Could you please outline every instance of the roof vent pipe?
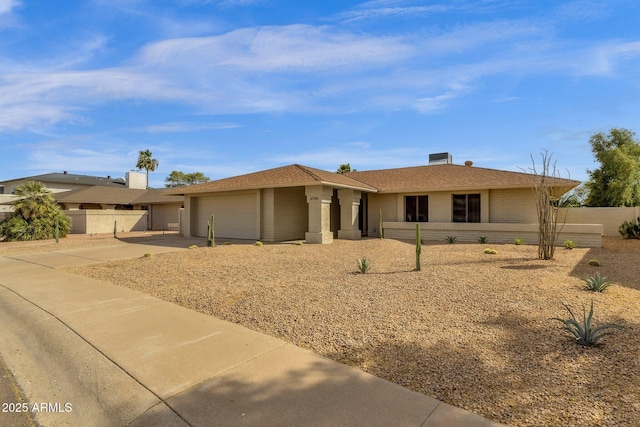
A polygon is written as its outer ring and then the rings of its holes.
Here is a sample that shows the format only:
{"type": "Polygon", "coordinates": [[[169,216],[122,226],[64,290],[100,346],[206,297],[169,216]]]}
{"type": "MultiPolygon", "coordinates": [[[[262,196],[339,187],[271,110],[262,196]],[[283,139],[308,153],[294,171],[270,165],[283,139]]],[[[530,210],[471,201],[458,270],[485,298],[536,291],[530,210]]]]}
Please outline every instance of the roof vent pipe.
{"type": "Polygon", "coordinates": [[[464,162],[465,166],[470,167],[473,165],[473,162],[469,160],[468,160],[464,162]]]}

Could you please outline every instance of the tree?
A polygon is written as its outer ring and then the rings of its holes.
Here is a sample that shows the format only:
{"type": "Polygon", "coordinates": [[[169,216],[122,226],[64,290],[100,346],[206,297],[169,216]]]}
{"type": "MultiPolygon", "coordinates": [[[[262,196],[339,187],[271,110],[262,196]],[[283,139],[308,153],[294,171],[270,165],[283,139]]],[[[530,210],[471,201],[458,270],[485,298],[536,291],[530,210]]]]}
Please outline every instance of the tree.
{"type": "Polygon", "coordinates": [[[551,156],[546,149],[541,152],[542,168],[539,172],[532,154],[531,156],[532,164],[533,183],[538,221],[538,259],[549,260],[554,258],[556,242],[560,232],[557,227],[557,209],[554,205],[554,199],[552,192],[551,181],[559,176],[558,174],[555,163],[551,163],[551,156]]]}
{"type": "Polygon", "coordinates": [[[51,193],[41,182],[30,181],[23,185],[16,187],[14,193],[21,198],[13,204],[15,210],[10,216],[0,223],[0,236],[7,241],[52,239],[57,236],[65,237],[71,229],[70,219],[65,215],[55,201],[51,193]]]}
{"type": "Polygon", "coordinates": [[[201,172],[185,173],[181,171],[177,171],[173,170],[165,180],[165,187],[170,188],[178,187],[197,184],[208,182],[210,181],[210,178],[206,176],[201,172]]]}
{"type": "Polygon", "coordinates": [[[608,135],[598,133],[589,138],[593,154],[601,166],[597,169],[592,171],[588,170],[590,178],[585,185],[588,191],[585,202],[587,206],[613,207],[622,206],[640,206],[640,144],[634,138],[635,133],[627,129],[619,128],[612,128],[608,135]]]}
{"type": "Polygon", "coordinates": [[[337,170],[336,172],[339,174],[342,174],[350,172],[354,172],[358,171],[355,169],[351,169],[350,164],[348,163],[346,164],[341,164],[337,170]]]}
{"type": "Polygon", "coordinates": [[[159,165],[159,161],[153,158],[152,157],[152,153],[149,149],[139,152],[138,163],[137,161],[136,167],[139,169],[145,169],[147,176],[147,188],[149,181],[148,179],[149,171],[155,171],[159,165]]]}

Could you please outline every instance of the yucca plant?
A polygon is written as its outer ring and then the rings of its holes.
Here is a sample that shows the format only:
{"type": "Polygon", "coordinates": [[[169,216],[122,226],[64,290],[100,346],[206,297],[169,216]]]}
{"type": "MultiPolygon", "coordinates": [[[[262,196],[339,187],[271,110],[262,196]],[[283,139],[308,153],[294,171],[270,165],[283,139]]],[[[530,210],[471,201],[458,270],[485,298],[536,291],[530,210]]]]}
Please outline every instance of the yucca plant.
{"type": "Polygon", "coordinates": [[[486,236],[479,236],[477,240],[479,244],[484,244],[488,243],[488,237],[486,236]]]}
{"type": "Polygon", "coordinates": [[[370,269],[371,265],[371,260],[366,258],[361,258],[357,260],[357,265],[360,273],[365,274],[370,269]]]}
{"type": "Polygon", "coordinates": [[[593,302],[592,300],[590,311],[588,316],[583,306],[583,318],[581,322],[577,320],[575,316],[569,307],[563,303],[563,305],[569,313],[571,317],[570,319],[553,318],[552,320],[556,320],[562,323],[563,325],[562,329],[568,331],[575,339],[578,344],[587,347],[599,345],[598,344],[601,338],[612,334],[614,329],[624,329],[622,326],[610,323],[593,328],[592,322],[594,311],[593,302]]]}
{"type": "Polygon", "coordinates": [[[457,239],[457,237],[455,236],[447,236],[446,239],[449,244],[454,244],[457,239]]]}
{"type": "Polygon", "coordinates": [[[586,276],[581,279],[585,282],[584,288],[588,290],[596,292],[604,292],[613,282],[605,276],[600,275],[597,271],[594,276],[586,276]]]}

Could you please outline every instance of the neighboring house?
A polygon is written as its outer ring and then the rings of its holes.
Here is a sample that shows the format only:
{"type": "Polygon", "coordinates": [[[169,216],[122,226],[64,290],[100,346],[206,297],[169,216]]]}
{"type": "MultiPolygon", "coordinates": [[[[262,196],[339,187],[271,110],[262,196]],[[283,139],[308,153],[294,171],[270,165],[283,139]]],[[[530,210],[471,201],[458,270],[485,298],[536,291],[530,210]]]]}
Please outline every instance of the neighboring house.
{"type": "MultiPolygon", "coordinates": [[[[330,243],[335,239],[358,239],[362,236],[379,236],[379,216],[382,211],[384,237],[413,240],[418,222],[427,240],[439,240],[451,235],[462,241],[474,241],[481,236],[487,236],[490,242],[513,242],[516,237],[532,242],[537,241],[537,214],[533,190],[534,176],[530,174],[474,167],[470,161],[463,166],[452,164],[450,155],[430,155],[430,165],[339,174],[299,165],[291,165],[167,191],[185,196],[182,228],[184,235],[205,236],[210,215],[215,215],[215,235],[220,238],[254,239],[270,242],[304,239],[307,243],[330,243]]],[[[564,224],[560,238],[571,238],[583,246],[601,246],[602,225],[564,224]]],[[[558,197],[579,184],[576,180],[550,178],[553,195],[558,197]]]]}
{"type": "Polygon", "coordinates": [[[115,226],[121,231],[166,230],[177,226],[183,202],[183,196],[166,194],[158,189],[146,189],[146,174],[135,172],[127,173],[125,179],[71,174],[64,172],[45,174],[2,182],[5,190],[12,191],[17,186],[30,181],[42,182],[52,192],[56,200],[72,220],[72,233],[85,234],[113,232],[115,226]]]}

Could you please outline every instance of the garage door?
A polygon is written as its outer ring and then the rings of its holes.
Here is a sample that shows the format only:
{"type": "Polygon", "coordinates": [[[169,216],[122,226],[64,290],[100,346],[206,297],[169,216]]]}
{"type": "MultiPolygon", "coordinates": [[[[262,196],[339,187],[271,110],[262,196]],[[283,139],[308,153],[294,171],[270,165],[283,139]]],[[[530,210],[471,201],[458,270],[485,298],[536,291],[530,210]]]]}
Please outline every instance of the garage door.
{"type": "Polygon", "coordinates": [[[197,236],[206,237],[207,229],[207,223],[210,219],[211,215],[215,215],[215,238],[259,239],[259,235],[257,215],[257,198],[256,193],[248,193],[250,194],[230,195],[223,195],[200,197],[197,204],[197,236]]]}

